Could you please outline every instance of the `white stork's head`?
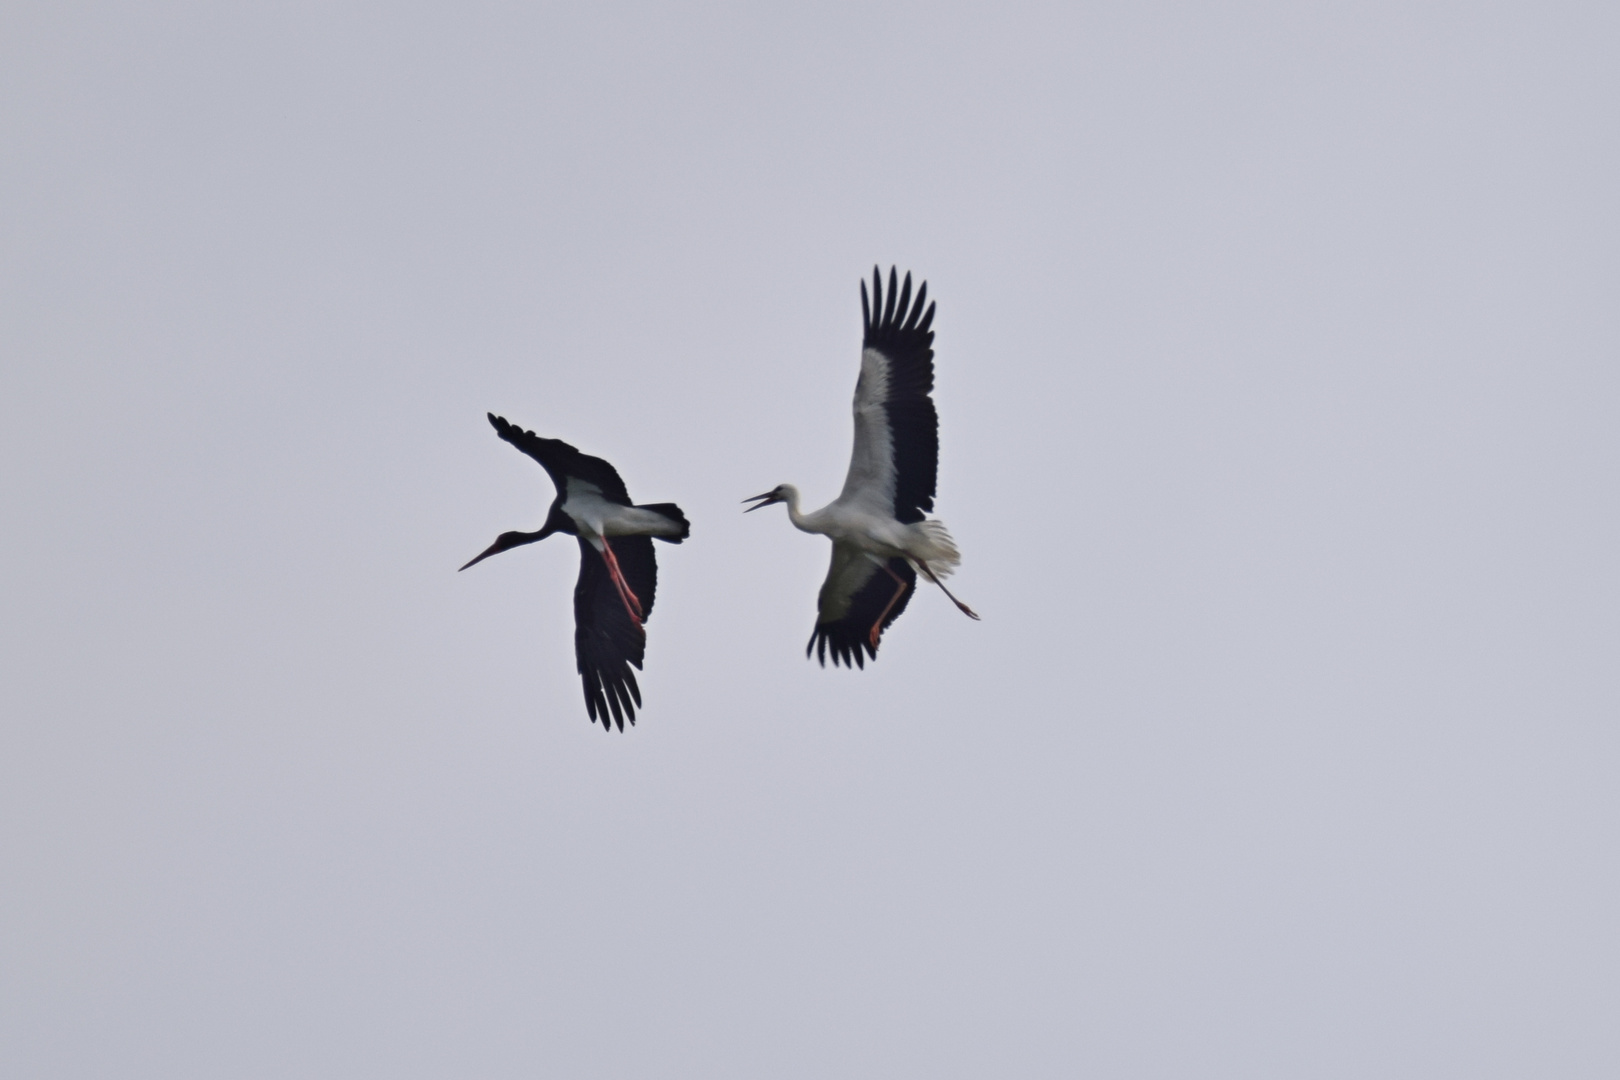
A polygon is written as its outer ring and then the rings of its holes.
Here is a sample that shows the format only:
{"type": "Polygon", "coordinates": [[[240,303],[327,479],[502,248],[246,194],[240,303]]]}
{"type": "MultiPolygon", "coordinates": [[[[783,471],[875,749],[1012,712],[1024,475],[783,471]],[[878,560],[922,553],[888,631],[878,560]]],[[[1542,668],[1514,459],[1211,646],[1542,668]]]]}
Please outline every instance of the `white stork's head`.
{"type": "Polygon", "coordinates": [[[782,484],[763,494],[746,499],[743,501],[755,503],[744,512],[750,512],[759,508],[777,503],[787,502],[791,505],[796,505],[798,498],[798,492],[792,484],[782,484]]]}

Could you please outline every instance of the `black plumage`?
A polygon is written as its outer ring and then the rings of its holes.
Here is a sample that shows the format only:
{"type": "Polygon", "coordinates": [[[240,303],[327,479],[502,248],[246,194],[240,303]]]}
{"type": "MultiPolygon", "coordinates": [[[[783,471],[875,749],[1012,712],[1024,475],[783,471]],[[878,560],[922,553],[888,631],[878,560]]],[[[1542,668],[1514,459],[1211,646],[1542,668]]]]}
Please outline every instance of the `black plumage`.
{"type": "MultiPolygon", "coordinates": [[[[602,459],[585,454],[563,440],[541,437],[512,424],[503,418],[490,413],[487,418],[500,437],[542,465],[559,491],[554,505],[559,509],[566,496],[569,476],[583,480],[596,486],[608,501],[627,506],[633,505],[621,477],[611,464],[602,459]]],[[[664,509],[675,504],[658,504],[664,509]]],[[[571,528],[562,528],[558,531],[572,532],[571,528]]]]}
{"type": "Polygon", "coordinates": [[[639,622],[629,611],[629,602],[616,587],[605,558],[566,508],[576,495],[601,512],[601,502],[589,502],[593,493],[609,504],[652,512],[666,520],[651,525],[664,531],[655,538],[676,544],[689,537],[690,525],[676,503],[632,505],[625,485],[612,465],[559,439],[543,438],[490,413],[488,419],[498,436],[541,464],[558,490],[540,531],[503,533],[492,547],[466,565],[470,566],[487,556],[558,533],[576,536],[580,550],[580,566],[574,594],[576,669],[580,676],[589,718],[609,730],[634,724],[641,697],[634,671],[643,668],[646,640],[644,624],[653,609],[657,585],[657,565],[651,535],[627,534],[599,540],[609,545],[624,581],[641,609],[639,622]]]}
{"type": "MultiPolygon", "coordinates": [[[[635,708],[641,705],[639,689],[632,667],[642,669],[645,652],[646,632],[632,621],[608,574],[604,560],[586,540],[580,537],[580,569],[574,595],[576,660],[589,717],[609,727],[609,714],[622,732],[626,720],[635,724],[635,708]]],[[[654,550],[650,536],[615,537],[612,546],[625,579],[642,604],[643,622],[650,617],[655,597],[657,573],[654,550]]]]}
{"type": "Polygon", "coordinates": [[[863,669],[865,658],[876,658],[877,646],[871,639],[872,628],[882,614],[880,634],[906,609],[915,590],[916,571],[908,560],[902,557],[891,557],[885,565],[907,585],[885,615],[884,610],[896,593],[897,582],[876,562],[866,556],[835,547],[832,567],[822,588],[819,603],[820,616],[806,648],[807,658],[814,652],[821,666],[825,667],[830,652],[833,664],[863,669]],[[840,593],[849,597],[846,603],[839,599],[840,593]]]}

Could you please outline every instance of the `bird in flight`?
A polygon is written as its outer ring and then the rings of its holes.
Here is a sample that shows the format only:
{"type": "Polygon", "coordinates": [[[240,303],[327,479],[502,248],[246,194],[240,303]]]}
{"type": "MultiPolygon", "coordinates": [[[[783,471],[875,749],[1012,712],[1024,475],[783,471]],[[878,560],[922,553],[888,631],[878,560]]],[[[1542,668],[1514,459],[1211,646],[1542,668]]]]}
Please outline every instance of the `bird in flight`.
{"type": "Polygon", "coordinates": [[[867,656],[875,660],[881,633],[907,608],[919,571],[942,590],[963,613],[976,620],[980,617],[952,594],[942,581],[956,569],[961,557],[943,522],[928,519],[936,489],[939,426],[933,400],[933,302],[925,305],[927,285],[922,282],[913,300],[910,272],[900,285],[892,267],[886,295],[878,268],[874,267],[870,304],[864,280],[861,286],[864,331],[860,373],[854,396],[854,446],[845,484],[838,498],[818,511],[800,513],[798,489],[787,483],[749,499],[749,511],[785,502],[790,520],[799,530],[829,536],[833,544],[831,563],[818,598],[818,618],[806,650],[825,666],[829,651],[835,666],[863,667],[867,656]]]}
{"type": "Polygon", "coordinates": [[[459,569],[464,570],[493,555],[561,533],[576,536],[580,550],[580,568],[574,596],[576,658],[589,717],[611,731],[610,719],[622,732],[626,719],[632,726],[642,698],[631,666],[641,669],[645,650],[645,624],[655,600],[657,570],[652,538],[678,544],[689,536],[689,522],[674,503],[633,505],[621,478],[609,462],[582,453],[563,440],[543,438],[490,413],[488,417],[498,436],[541,464],[558,490],[543,526],[535,532],[503,532],[489,548],[459,569]]]}

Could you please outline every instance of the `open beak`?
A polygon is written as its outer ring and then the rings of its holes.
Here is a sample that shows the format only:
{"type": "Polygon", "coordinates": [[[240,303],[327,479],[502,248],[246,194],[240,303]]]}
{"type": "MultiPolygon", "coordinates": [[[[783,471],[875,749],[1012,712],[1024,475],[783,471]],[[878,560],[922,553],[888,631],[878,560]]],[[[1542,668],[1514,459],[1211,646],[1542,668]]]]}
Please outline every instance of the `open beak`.
{"type": "Polygon", "coordinates": [[[773,491],[760,495],[754,496],[744,500],[744,502],[752,502],[756,504],[748,507],[744,512],[751,512],[765,506],[780,502],[784,500],[773,491]]]}

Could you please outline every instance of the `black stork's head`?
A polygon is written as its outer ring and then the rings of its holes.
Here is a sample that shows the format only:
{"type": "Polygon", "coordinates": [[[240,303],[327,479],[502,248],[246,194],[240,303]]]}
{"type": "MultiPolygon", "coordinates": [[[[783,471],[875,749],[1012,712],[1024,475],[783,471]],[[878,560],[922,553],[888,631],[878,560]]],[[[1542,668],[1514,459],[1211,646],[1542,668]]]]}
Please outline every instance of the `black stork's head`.
{"type": "Polygon", "coordinates": [[[742,500],[746,503],[755,503],[744,512],[751,512],[765,506],[788,501],[791,494],[797,494],[790,484],[779,485],[768,492],[742,500]]]}
{"type": "Polygon", "coordinates": [[[555,505],[545,523],[540,530],[533,532],[510,531],[500,534],[490,547],[460,568],[464,570],[489,557],[516,547],[537,542],[559,531],[569,531],[566,527],[568,521],[555,505]]]}

